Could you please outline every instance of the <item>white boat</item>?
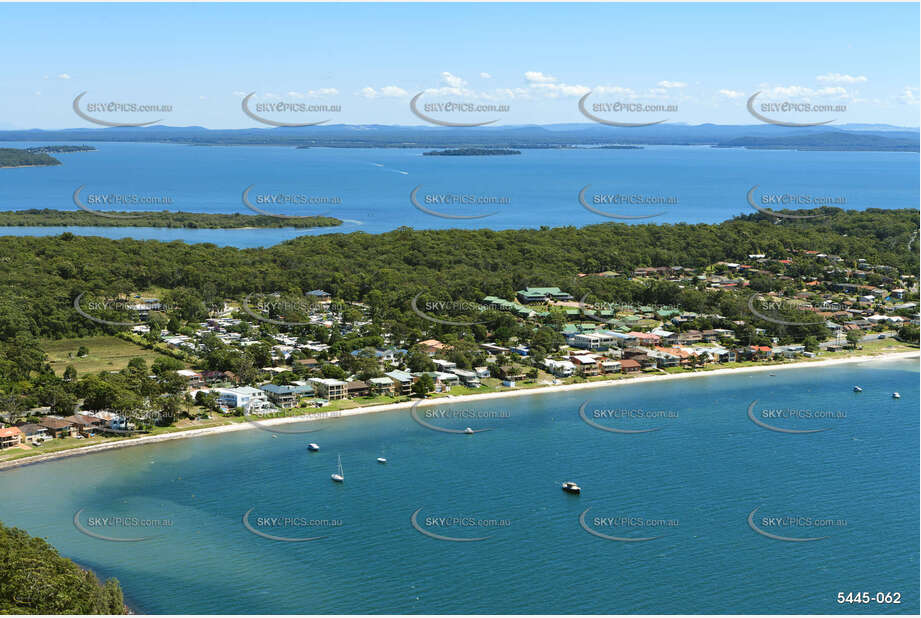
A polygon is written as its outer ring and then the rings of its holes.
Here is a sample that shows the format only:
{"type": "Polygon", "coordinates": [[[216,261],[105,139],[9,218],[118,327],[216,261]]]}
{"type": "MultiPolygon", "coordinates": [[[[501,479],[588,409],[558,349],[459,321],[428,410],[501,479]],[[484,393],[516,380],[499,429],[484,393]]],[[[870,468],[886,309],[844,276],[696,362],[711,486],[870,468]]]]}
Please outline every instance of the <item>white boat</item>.
{"type": "Polygon", "coordinates": [[[337,473],[331,474],[331,479],[335,482],[340,482],[338,483],[344,482],[344,474],[341,463],[341,456],[337,456],[337,473]]]}
{"type": "Polygon", "coordinates": [[[319,447],[320,446],[315,443],[310,443],[307,445],[307,449],[314,452],[319,451],[319,447]]]}
{"type": "Polygon", "coordinates": [[[901,397],[899,392],[894,392],[891,396],[895,399],[900,399],[900,397],[901,397]]]}
{"type": "Polygon", "coordinates": [[[863,389],[859,386],[854,386],[853,389],[854,392],[862,392],[863,389]]]}
{"type": "Polygon", "coordinates": [[[470,435],[475,433],[473,429],[469,427],[468,427],[464,429],[464,434],[470,435]]]}
{"type": "Polygon", "coordinates": [[[377,460],[377,462],[383,464],[387,463],[387,459],[383,457],[378,457],[377,460]]]}
{"type": "Polygon", "coordinates": [[[572,482],[564,482],[561,487],[563,491],[568,493],[575,494],[581,494],[581,489],[576,483],[572,482]]]}

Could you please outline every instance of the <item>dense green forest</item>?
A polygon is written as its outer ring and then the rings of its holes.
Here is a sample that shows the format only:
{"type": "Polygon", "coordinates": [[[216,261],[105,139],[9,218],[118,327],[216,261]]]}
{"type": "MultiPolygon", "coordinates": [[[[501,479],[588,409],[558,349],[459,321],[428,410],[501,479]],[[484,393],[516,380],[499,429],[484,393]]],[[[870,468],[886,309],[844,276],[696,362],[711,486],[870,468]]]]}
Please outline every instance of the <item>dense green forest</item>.
{"type": "Polygon", "coordinates": [[[13,148],[0,148],[0,168],[28,166],[52,166],[62,164],[59,160],[45,153],[13,148]]]}
{"type": "Polygon", "coordinates": [[[102,585],[92,572],[82,569],[71,560],[61,557],[55,549],[42,539],[30,536],[21,529],[7,527],[0,523],[0,614],[125,614],[122,591],[116,579],[110,579],[102,585]]]}
{"type": "Polygon", "coordinates": [[[265,215],[196,213],[161,211],[106,211],[105,214],[114,215],[119,217],[103,217],[83,210],[67,211],[48,209],[29,209],[24,210],[0,212],[0,226],[84,226],[107,227],[157,227],[203,229],[266,228],[280,228],[284,227],[299,228],[330,227],[342,225],[342,221],[336,218],[321,216],[313,216],[282,218],[265,215]]]}

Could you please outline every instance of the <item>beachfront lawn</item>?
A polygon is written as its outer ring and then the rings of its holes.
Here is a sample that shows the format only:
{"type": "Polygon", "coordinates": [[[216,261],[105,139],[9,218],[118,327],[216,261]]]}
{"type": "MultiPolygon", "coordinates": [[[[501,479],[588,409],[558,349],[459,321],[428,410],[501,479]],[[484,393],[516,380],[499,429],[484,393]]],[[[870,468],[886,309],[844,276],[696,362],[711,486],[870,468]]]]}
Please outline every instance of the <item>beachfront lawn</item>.
{"type": "Polygon", "coordinates": [[[62,375],[68,365],[73,365],[79,376],[100,371],[118,371],[125,368],[133,357],[141,357],[149,364],[158,358],[167,358],[154,351],[143,348],[133,343],[114,336],[96,336],[90,337],[41,341],[41,347],[48,356],[51,366],[57,375],[62,375]],[[90,352],[84,357],[76,356],[80,346],[85,346],[90,352]]]}

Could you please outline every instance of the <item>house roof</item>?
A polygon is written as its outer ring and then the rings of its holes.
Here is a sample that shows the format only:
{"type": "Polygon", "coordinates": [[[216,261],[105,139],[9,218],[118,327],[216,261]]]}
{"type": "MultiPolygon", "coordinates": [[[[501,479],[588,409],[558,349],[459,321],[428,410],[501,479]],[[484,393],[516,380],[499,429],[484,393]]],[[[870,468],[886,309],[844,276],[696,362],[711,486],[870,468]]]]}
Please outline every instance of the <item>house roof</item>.
{"type": "Polygon", "coordinates": [[[51,429],[61,429],[71,427],[75,424],[71,421],[63,419],[50,417],[44,417],[38,424],[51,429]]]}
{"type": "Polygon", "coordinates": [[[0,428],[0,437],[12,437],[18,435],[22,435],[23,433],[19,427],[9,427],[5,428],[0,428]]]}

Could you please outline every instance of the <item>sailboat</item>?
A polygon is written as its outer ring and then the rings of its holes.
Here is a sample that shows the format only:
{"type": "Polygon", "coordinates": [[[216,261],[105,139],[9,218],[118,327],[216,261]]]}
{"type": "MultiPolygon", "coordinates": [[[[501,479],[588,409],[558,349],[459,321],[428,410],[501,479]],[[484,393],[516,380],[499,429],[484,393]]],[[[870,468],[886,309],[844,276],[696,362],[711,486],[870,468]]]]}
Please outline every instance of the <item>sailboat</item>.
{"type": "Polygon", "coordinates": [[[331,479],[335,482],[340,482],[338,483],[344,482],[344,474],[343,469],[341,463],[341,456],[337,456],[337,460],[338,464],[337,469],[337,473],[331,474],[331,479]]]}

